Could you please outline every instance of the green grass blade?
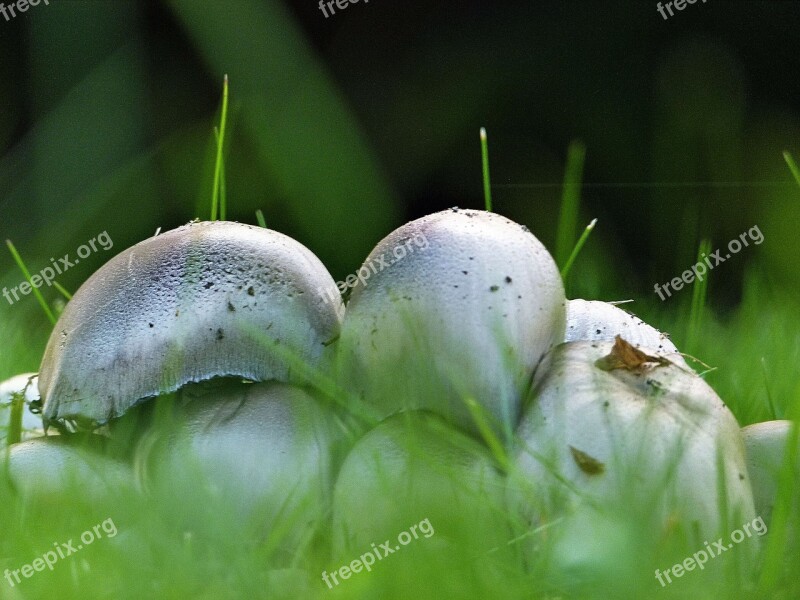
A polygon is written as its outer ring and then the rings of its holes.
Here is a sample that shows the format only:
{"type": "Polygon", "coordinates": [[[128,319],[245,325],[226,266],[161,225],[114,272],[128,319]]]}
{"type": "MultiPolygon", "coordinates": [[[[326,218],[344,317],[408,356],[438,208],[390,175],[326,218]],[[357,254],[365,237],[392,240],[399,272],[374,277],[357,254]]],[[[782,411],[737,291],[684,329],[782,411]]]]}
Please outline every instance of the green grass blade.
{"type": "Polygon", "coordinates": [[[25,392],[13,394],[11,402],[10,419],[8,427],[7,440],[8,447],[21,441],[22,425],[23,415],[25,403],[25,392]]]}
{"type": "Polygon", "coordinates": [[[6,240],[6,243],[16,263],[20,269],[29,285],[31,286],[33,292],[46,315],[54,326],[56,323],[56,318],[44,299],[38,288],[33,286],[29,272],[11,240],[6,240]]]}
{"type": "Polygon", "coordinates": [[[571,268],[577,257],[595,226],[598,220],[595,217],[587,226],[575,246],[561,271],[561,276],[566,286],[566,279],[571,268]]]}
{"type": "Polygon", "coordinates": [[[570,256],[570,251],[573,249],[579,214],[580,196],[585,159],[586,149],[585,145],[579,141],[573,141],[568,148],[562,195],[561,208],[557,231],[556,244],[556,261],[563,269],[570,256]]]}
{"type": "Polygon", "coordinates": [[[759,587],[763,597],[767,597],[767,593],[774,592],[781,578],[784,562],[787,543],[789,539],[789,524],[793,519],[794,503],[798,490],[794,475],[798,461],[798,451],[800,447],[800,386],[797,387],[794,404],[789,411],[793,423],[788,436],[784,462],[781,468],[778,479],[778,488],[770,526],[770,534],[767,538],[766,546],[763,557],[763,568],[759,582],[759,587]]]}
{"type": "Polygon", "coordinates": [[[62,286],[57,282],[53,280],[53,285],[65,298],[68,301],[72,299],[72,294],[71,294],[62,286]]]}
{"type": "MultiPolygon", "coordinates": [[[[228,78],[225,74],[223,85],[223,93],[220,128],[217,137],[217,150],[214,174],[212,196],[211,217],[211,221],[216,221],[218,213],[220,190],[220,182],[222,174],[223,151],[227,118],[228,102],[228,78]]],[[[222,218],[225,218],[223,214],[222,218]]]]}
{"type": "MultiPolygon", "coordinates": [[[[692,300],[685,341],[685,351],[692,353],[696,350],[696,343],[702,327],[702,318],[706,301],[709,272],[705,276],[701,281],[696,281],[693,288],[692,300]]],[[[711,241],[707,239],[701,242],[698,250],[697,263],[701,263],[704,257],[710,253],[711,249],[711,241]]]]}
{"type": "Polygon", "coordinates": [[[263,213],[261,209],[257,209],[255,215],[256,213],[256,218],[259,225],[263,228],[267,228],[267,227],[263,213]]]}
{"type": "Polygon", "coordinates": [[[493,431],[484,409],[472,398],[466,398],[466,405],[483,438],[490,450],[492,454],[503,469],[507,471],[509,467],[509,459],[503,445],[493,431]]]}
{"type": "MultiPolygon", "coordinates": [[[[227,214],[227,198],[226,175],[226,168],[224,154],[221,160],[220,182],[219,191],[219,206],[220,220],[225,221],[227,214]]],[[[215,138],[218,145],[220,142],[219,129],[215,127],[215,138]]]]}
{"type": "Polygon", "coordinates": [[[790,152],[784,150],[783,154],[784,158],[798,185],[800,185],[800,169],[794,160],[790,152]]]}
{"type": "Polygon", "coordinates": [[[492,207],[491,186],[489,165],[488,146],[488,142],[487,133],[485,128],[480,128],[480,134],[482,161],[482,166],[483,182],[485,201],[485,210],[488,212],[492,212],[492,207]]]}

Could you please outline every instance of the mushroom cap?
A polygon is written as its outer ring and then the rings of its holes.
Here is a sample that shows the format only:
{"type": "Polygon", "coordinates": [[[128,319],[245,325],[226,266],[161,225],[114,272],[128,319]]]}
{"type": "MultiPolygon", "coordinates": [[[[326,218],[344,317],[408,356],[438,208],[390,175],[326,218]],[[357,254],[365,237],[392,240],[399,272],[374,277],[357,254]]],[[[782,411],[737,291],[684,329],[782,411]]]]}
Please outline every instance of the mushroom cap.
{"type": "MultiPolygon", "coordinates": [[[[786,460],[792,422],[788,420],[777,420],[753,424],[743,428],[742,433],[746,450],[747,464],[751,479],[756,511],[769,525],[778,490],[778,485],[780,474],[786,460]]],[[[800,460],[795,466],[795,473],[796,485],[800,486],[800,460]]]]}
{"type": "Polygon", "coordinates": [[[564,290],[558,269],[543,245],[524,227],[496,214],[482,211],[451,209],[420,218],[395,230],[375,247],[358,273],[364,278],[353,287],[339,342],[346,384],[366,402],[377,406],[383,417],[403,409],[429,409],[475,435],[480,431],[464,400],[471,398],[483,409],[487,421],[505,437],[510,437],[519,417],[519,405],[537,364],[550,347],[562,340],[565,325],[564,290]]]}
{"type": "Polygon", "coordinates": [[[695,526],[710,539],[723,524],[722,505],[730,523],[741,523],[753,517],[753,499],[745,462],[744,447],[736,419],[709,385],[701,377],[668,361],[648,363],[638,367],[602,368],[597,362],[610,354],[614,345],[608,342],[572,342],[559,345],[548,355],[532,386],[530,401],[519,428],[514,463],[523,483],[535,486],[535,493],[527,493],[525,511],[535,519],[567,513],[585,502],[607,507],[617,506],[652,522],[659,536],[676,517],[686,533],[693,536],[695,526]],[[720,481],[725,487],[720,494],[720,481]]]}
{"type": "Polygon", "coordinates": [[[399,533],[424,519],[429,519],[430,530],[425,537],[432,537],[435,531],[437,541],[446,539],[484,551],[505,544],[510,537],[504,514],[504,482],[490,454],[482,444],[454,428],[437,415],[423,411],[409,411],[389,417],[364,435],[350,451],[340,471],[334,488],[333,529],[335,549],[343,555],[368,547],[371,542],[399,533]],[[464,522],[471,523],[470,528],[464,528],[464,522]]]}
{"type": "Polygon", "coordinates": [[[325,346],[338,336],[344,310],[330,274],[314,254],[298,242],[276,231],[232,222],[195,222],[146,240],[115,256],[84,283],[64,310],[50,338],[40,370],[39,387],[44,400],[44,421],[65,420],[103,424],[146,398],[175,390],[186,383],[221,376],[235,376],[255,380],[290,380],[293,359],[317,367],[323,361],[325,346]]]}
{"type": "Polygon", "coordinates": [[[33,373],[25,373],[13,377],[0,384],[0,445],[4,444],[7,434],[10,416],[10,405],[13,394],[21,393],[25,389],[25,404],[22,421],[22,440],[30,439],[44,435],[42,419],[41,415],[31,412],[30,403],[40,400],[37,384],[37,375],[33,373]]]}
{"type": "Polygon", "coordinates": [[[316,399],[299,387],[277,382],[249,383],[217,380],[188,386],[178,392],[172,418],[166,423],[169,436],[151,457],[153,483],[168,496],[178,498],[194,497],[206,500],[195,507],[183,507],[183,514],[194,526],[208,519],[209,503],[240,523],[247,523],[264,535],[275,531],[281,536],[280,548],[291,547],[328,513],[333,482],[333,461],[340,442],[335,426],[336,418],[332,408],[316,399]]]}
{"type": "Polygon", "coordinates": [[[75,491],[87,503],[93,503],[124,487],[133,483],[133,474],[128,465],[106,456],[92,446],[102,444],[101,436],[91,436],[91,444],[78,443],[69,436],[49,436],[29,440],[14,445],[10,448],[5,476],[10,480],[21,497],[27,502],[45,503],[63,507],[65,501],[75,502],[75,491]]]}
{"type": "Polygon", "coordinates": [[[617,334],[636,347],[641,347],[653,349],[656,354],[666,356],[671,360],[683,366],[687,365],[679,351],[666,334],[661,332],[630,313],[612,304],[601,301],[589,301],[581,299],[567,300],[567,323],[564,341],[614,341],[617,334]]]}

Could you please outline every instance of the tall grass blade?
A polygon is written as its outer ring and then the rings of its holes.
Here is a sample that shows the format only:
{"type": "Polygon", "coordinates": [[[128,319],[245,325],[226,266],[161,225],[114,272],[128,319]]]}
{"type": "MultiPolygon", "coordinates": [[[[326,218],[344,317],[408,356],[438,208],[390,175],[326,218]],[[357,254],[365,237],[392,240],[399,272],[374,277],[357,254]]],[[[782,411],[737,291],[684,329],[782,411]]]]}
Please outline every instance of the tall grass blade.
{"type": "Polygon", "coordinates": [[[16,263],[20,269],[31,288],[40,305],[48,318],[54,326],[56,323],[56,318],[37,287],[33,286],[30,274],[22,259],[11,240],[6,240],[6,243],[16,263]]]}

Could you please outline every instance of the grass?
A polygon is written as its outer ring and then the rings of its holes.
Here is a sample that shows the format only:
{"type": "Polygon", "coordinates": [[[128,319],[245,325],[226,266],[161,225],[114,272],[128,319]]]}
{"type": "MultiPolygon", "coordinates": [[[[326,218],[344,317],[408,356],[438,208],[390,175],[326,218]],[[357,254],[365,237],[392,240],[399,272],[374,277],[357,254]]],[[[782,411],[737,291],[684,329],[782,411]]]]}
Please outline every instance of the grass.
{"type": "MultiPolygon", "coordinates": [[[[494,474],[512,472],[508,449],[493,433],[477,403],[466,401],[485,439],[481,445],[435,420],[424,427],[402,422],[391,453],[378,444],[365,475],[346,462],[347,452],[370,429],[360,407],[334,380],[309,368],[308,385],[331,413],[341,443],[332,455],[333,470],[350,473],[331,500],[268,521],[268,507],[255,506],[249,515],[235,509],[239,495],[196,469],[191,451],[184,457],[185,472],[154,473],[160,452],[176,430],[174,395],[146,404],[115,425],[111,440],[72,438],[74,445],[86,451],[88,468],[42,465],[46,478],[39,487],[11,485],[6,477],[0,478],[0,573],[29,564],[59,543],[76,540],[89,528],[112,517],[119,534],[107,535],[12,588],[0,578],[0,598],[181,598],[507,598],[511,599],[602,598],[795,598],[800,596],[800,521],[795,509],[798,491],[792,472],[798,432],[795,428],[769,533],[757,542],[739,545],[701,571],[695,570],[663,588],[653,576],[654,568],[666,569],[703,547],[687,537],[653,536],[649,508],[631,499],[581,512],[579,518],[554,518],[533,524],[509,507],[507,493],[468,471],[473,457],[455,462],[431,460],[445,455],[474,456],[494,474]],[[329,590],[320,574],[340,568],[427,517],[436,533],[416,540],[329,590]],[[359,529],[358,543],[338,544],[335,531],[359,529]],[[434,430],[435,451],[420,432],[434,430]],[[120,469],[127,474],[121,481],[113,475],[120,469]]],[[[691,304],[654,316],[661,328],[683,334],[690,352],[716,368],[705,376],[743,425],[774,418],[800,418],[798,301],[794,293],[779,288],[755,266],[745,275],[743,300],[733,312],[714,314],[705,285],[694,288],[691,304]]],[[[565,280],[595,221],[574,244],[579,195],[575,185],[566,185],[558,239],[565,280]]],[[[224,99],[215,171],[214,198],[224,197],[222,154],[226,103],[224,99]]],[[[571,148],[565,183],[579,181],[585,150],[571,148]]],[[[800,184],[795,161],[786,153],[787,163],[800,184]]],[[[484,146],[484,180],[488,185],[488,156],[484,146]]],[[[644,305],[645,313],[665,306],[644,305]]],[[[287,484],[287,497],[298,491],[287,484]]],[[[29,484],[38,475],[25,473],[29,484]]],[[[218,215],[224,218],[224,198],[218,215]]]]}

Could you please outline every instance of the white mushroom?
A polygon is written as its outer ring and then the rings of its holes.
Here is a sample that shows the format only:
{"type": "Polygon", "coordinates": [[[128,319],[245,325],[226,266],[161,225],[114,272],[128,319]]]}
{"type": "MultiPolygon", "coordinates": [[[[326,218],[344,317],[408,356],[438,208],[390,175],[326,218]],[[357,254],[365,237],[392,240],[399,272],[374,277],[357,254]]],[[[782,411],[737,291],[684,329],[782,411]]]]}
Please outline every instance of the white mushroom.
{"type": "Polygon", "coordinates": [[[361,268],[350,299],[340,341],[347,384],[366,402],[377,406],[383,416],[405,409],[430,409],[472,433],[479,432],[475,416],[466,404],[471,399],[484,410],[481,417],[505,437],[510,437],[518,420],[521,399],[542,356],[563,338],[565,320],[564,291],[558,269],[543,245],[524,227],[496,214],[473,210],[452,209],[420,218],[394,231],[377,245],[361,268]]]}
{"type": "Polygon", "coordinates": [[[28,440],[12,446],[5,463],[4,476],[10,481],[20,498],[26,503],[63,508],[65,502],[73,503],[84,502],[89,505],[108,498],[131,484],[134,480],[132,471],[126,464],[104,455],[100,447],[104,440],[99,436],[80,436],[76,439],[71,436],[54,436],[28,440]]]}
{"type": "Polygon", "coordinates": [[[305,247],[285,235],[262,228],[228,222],[196,222],[139,243],[116,256],[87,280],[64,310],[50,338],[41,367],[39,384],[44,402],[44,421],[65,420],[103,424],[143,399],[174,390],[187,383],[222,376],[237,376],[254,380],[291,380],[296,373],[294,360],[319,368],[327,345],[338,336],[343,312],[342,303],[328,299],[336,291],[334,282],[322,263],[305,247]]]}
{"type": "Polygon", "coordinates": [[[735,417],[703,379],[648,350],[637,350],[618,337],[616,342],[567,342],[554,349],[537,375],[531,393],[531,400],[518,431],[519,445],[515,453],[516,486],[530,485],[535,491],[524,494],[525,510],[531,519],[547,521],[555,516],[570,514],[582,505],[616,508],[651,524],[653,536],[679,530],[690,540],[700,543],[717,535],[727,535],[722,524],[740,524],[753,517],[753,499],[745,462],[743,443],[735,417]]]}
{"type": "MultiPolygon", "coordinates": [[[[789,458],[788,452],[791,436],[792,422],[788,420],[777,420],[750,425],[742,429],[746,452],[748,469],[751,479],[756,511],[769,525],[777,496],[782,469],[789,458]]],[[[799,498],[800,488],[800,444],[797,451],[794,468],[795,488],[795,498],[799,498]]],[[[800,507],[800,502],[796,502],[796,506],[800,507]]]]}
{"type": "Polygon", "coordinates": [[[24,400],[25,404],[23,410],[21,440],[25,440],[43,436],[44,434],[41,415],[31,411],[31,403],[40,401],[37,384],[37,377],[35,373],[25,373],[13,377],[0,384],[0,446],[5,444],[11,413],[11,404],[13,396],[24,393],[24,400]]]}
{"type": "MultiPolygon", "coordinates": [[[[151,484],[169,497],[196,498],[200,502],[181,511],[191,527],[203,525],[212,511],[219,519],[229,515],[263,535],[272,535],[272,541],[284,548],[295,546],[327,513],[332,485],[333,457],[338,445],[337,419],[332,409],[298,387],[276,382],[250,384],[217,379],[209,383],[188,385],[179,392],[172,419],[154,426],[153,432],[160,438],[165,429],[168,436],[163,445],[156,445],[146,463],[152,465],[151,484]]],[[[148,446],[146,435],[143,439],[144,449],[148,446]]]]}
{"type": "Polygon", "coordinates": [[[669,337],[635,316],[616,306],[605,302],[575,299],[567,301],[567,323],[564,341],[613,341],[618,334],[633,346],[648,348],[685,367],[685,361],[669,337]]]}
{"type": "Polygon", "coordinates": [[[409,411],[389,417],[361,438],[348,455],[340,471],[334,490],[333,529],[335,550],[342,556],[368,547],[372,542],[394,536],[427,519],[413,535],[417,539],[437,538],[424,544],[430,549],[442,549],[436,543],[448,540],[458,544],[460,551],[466,551],[465,545],[477,555],[506,544],[510,536],[504,510],[504,483],[494,461],[484,446],[446,423],[437,415],[421,411],[409,411]]]}

